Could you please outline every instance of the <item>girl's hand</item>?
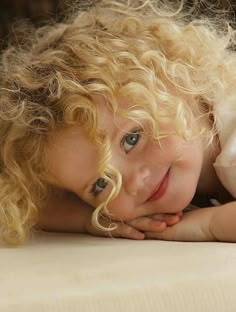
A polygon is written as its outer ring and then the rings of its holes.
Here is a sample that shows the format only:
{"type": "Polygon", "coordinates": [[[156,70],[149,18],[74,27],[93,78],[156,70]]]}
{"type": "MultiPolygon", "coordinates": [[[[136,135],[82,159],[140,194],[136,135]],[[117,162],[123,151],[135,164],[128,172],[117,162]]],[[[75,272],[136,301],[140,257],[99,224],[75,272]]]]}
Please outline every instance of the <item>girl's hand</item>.
{"type": "Polygon", "coordinates": [[[108,227],[112,224],[117,226],[116,230],[108,231],[103,231],[96,228],[91,224],[91,219],[88,220],[86,227],[86,231],[90,234],[99,236],[112,237],[116,237],[132,239],[141,240],[146,237],[145,233],[151,233],[155,234],[163,232],[167,227],[178,223],[183,212],[181,212],[174,214],[157,214],[149,216],[141,217],[135,219],[125,223],[121,222],[114,221],[107,218],[103,218],[101,222],[103,226],[108,227]]]}
{"type": "Polygon", "coordinates": [[[211,224],[213,213],[214,215],[215,207],[199,209],[184,213],[179,223],[172,226],[168,227],[160,233],[147,231],[145,233],[145,238],[149,239],[153,239],[173,241],[215,241],[216,239],[211,230],[211,224]]]}
{"type": "Polygon", "coordinates": [[[77,196],[72,193],[57,189],[50,192],[39,212],[39,219],[38,226],[43,230],[61,232],[73,232],[88,233],[93,235],[111,237],[119,237],[133,239],[144,239],[145,235],[144,232],[155,233],[161,232],[171,225],[178,223],[181,213],[175,215],[165,214],[157,214],[143,217],[139,217],[126,223],[122,222],[116,222],[107,218],[103,218],[100,221],[103,226],[108,228],[112,224],[116,224],[117,228],[112,231],[105,231],[97,229],[92,225],[92,214],[94,210],[93,208],[84,202],[77,196]]]}

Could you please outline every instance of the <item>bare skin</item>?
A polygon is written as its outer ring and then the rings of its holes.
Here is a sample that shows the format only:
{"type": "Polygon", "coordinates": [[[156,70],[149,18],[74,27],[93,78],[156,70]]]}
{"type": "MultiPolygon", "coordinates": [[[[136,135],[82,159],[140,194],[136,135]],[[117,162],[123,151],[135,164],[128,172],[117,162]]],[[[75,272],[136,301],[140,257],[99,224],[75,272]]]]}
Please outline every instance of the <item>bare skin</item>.
{"type": "MultiPolygon", "coordinates": [[[[188,240],[192,241],[219,240],[236,241],[236,231],[233,226],[227,227],[226,220],[231,224],[234,216],[235,200],[226,205],[188,212],[181,217],[182,211],[190,202],[196,192],[210,195],[214,190],[221,198],[228,195],[215,174],[213,163],[220,150],[216,145],[207,150],[203,149],[203,142],[199,139],[185,141],[173,134],[163,139],[160,144],[152,141],[150,137],[144,135],[134,122],[123,118],[110,116],[109,112],[105,109],[101,98],[97,97],[95,101],[100,104],[99,117],[101,130],[106,132],[112,141],[112,165],[119,169],[123,179],[122,187],[117,197],[108,205],[109,215],[117,223],[117,230],[112,232],[112,236],[131,238],[137,239],[150,238],[170,240],[188,240]],[[221,207],[228,213],[227,217],[221,219],[222,213],[221,207]]],[[[97,147],[91,143],[83,129],[78,124],[70,128],[57,133],[48,151],[51,170],[50,182],[58,189],[66,190],[77,195],[73,199],[64,194],[64,204],[58,203],[62,207],[60,217],[59,210],[53,212],[58,214],[58,221],[52,224],[45,226],[47,218],[43,218],[44,227],[51,229],[88,232],[95,235],[111,236],[111,233],[97,230],[91,224],[91,215],[94,208],[107,197],[111,187],[99,179],[97,171],[99,161],[97,147]],[[60,224],[62,218],[68,221],[60,224]],[[75,222],[80,218],[81,224],[75,222]],[[68,213],[69,208],[71,217],[68,213]]],[[[53,201],[53,207],[57,200],[54,195],[53,201]]],[[[110,222],[103,219],[105,225],[110,222]]]]}
{"type": "MultiPolygon", "coordinates": [[[[76,195],[59,189],[56,189],[51,191],[44,204],[44,205],[40,211],[39,220],[39,226],[42,230],[57,232],[71,232],[86,233],[98,236],[113,237],[119,237],[140,240],[145,239],[145,231],[150,233],[155,232],[161,232],[169,226],[173,225],[179,222],[182,213],[172,214],[157,214],[150,216],[144,216],[133,220],[129,222],[123,222],[111,221],[116,224],[117,228],[111,232],[109,231],[102,231],[94,227],[91,221],[94,208],[84,202],[76,195]]],[[[102,226],[108,227],[111,223],[110,219],[102,219],[102,226]]]]}

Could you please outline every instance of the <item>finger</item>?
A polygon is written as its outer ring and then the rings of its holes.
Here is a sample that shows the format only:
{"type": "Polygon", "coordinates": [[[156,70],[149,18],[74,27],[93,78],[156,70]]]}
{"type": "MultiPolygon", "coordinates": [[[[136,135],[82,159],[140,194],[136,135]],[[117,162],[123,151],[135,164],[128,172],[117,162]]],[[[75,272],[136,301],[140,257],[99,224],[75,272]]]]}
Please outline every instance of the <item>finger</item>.
{"type": "Polygon", "coordinates": [[[177,216],[182,217],[183,215],[183,211],[180,211],[176,213],[177,216]]]}
{"type": "Polygon", "coordinates": [[[166,228],[166,223],[160,220],[156,220],[149,217],[141,217],[127,222],[127,224],[136,229],[143,232],[161,232],[165,230],[166,228]]]}
{"type": "Polygon", "coordinates": [[[138,230],[138,229],[132,227],[132,226],[125,224],[119,223],[115,225],[117,225],[117,228],[111,231],[108,231],[107,236],[112,237],[118,237],[131,239],[138,240],[142,240],[145,238],[145,234],[138,230]]]}
{"type": "Polygon", "coordinates": [[[128,238],[128,239],[143,240],[145,237],[144,233],[137,229],[123,222],[113,221],[108,218],[108,217],[104,216],[100,216],[100,224],[103,226],[104,230],[94,226],[91,221],[90,219],[87,225],[86,223],[86,228],[87,232],[93,235],[105,237],[128,238]]]}
{"type": "Polygon", "coordinates": [[[145,234],[138,230],[124,223],[119,222],[113,223],[107,226],[107,230],[101,230],[96,228],[91,224],[88,230],[89,233],[93,235],[113,238],[111,237],[118,238],[126,238],[130,239],[141,240],[145,238],[145,234]],[[110,231],[109,226],[115,226],[117,227],[113,230],[111,230],[110,231]]]}
{"type": "Polygon", "coordinates": [[[173,225],[179,222],[180,221],[180,217],[176,214],[157,214],[150,216],[155,220],[163,221],[164,222],[169,226],[173,225]]]}
{"type": "Polygon", "coordinates": [[[172,213],[169,211],[163,212],[163,207],[161,212],[161,210],[159,211],[160,208],[159,208],[154,205],[148,205],[147,203],[144,205],[139,206],[136,212],[136,218],[138,218],[144,216],[148,216],[158,214],[169,214],[176,215],[180,217],[184,214],[183,213],[181,210],[174,213],[172,213]]]}
{"type": "Polygon", "coordinates": [[[166,230],[160,233],[152,232],[145,232],[145,238],[148,239],[167,240],[168,241],[172,240],[176,240],[175,237],[174,233],[172,232],[171,228],[167,228],[166,230]]]}

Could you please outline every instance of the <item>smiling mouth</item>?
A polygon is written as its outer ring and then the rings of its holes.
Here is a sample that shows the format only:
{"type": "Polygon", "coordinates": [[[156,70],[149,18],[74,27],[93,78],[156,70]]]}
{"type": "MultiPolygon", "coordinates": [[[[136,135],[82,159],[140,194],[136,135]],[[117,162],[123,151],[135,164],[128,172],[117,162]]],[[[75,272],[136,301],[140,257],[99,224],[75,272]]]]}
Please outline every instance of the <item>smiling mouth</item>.
{"type": "Polygon", "coordinates": [[[169,169],[163,178],[160,184],[156,187],[151,195],[148,200],[148,201],[152,201],[160,199],[166,192],[168,185],[169,171],[169,169]]]}

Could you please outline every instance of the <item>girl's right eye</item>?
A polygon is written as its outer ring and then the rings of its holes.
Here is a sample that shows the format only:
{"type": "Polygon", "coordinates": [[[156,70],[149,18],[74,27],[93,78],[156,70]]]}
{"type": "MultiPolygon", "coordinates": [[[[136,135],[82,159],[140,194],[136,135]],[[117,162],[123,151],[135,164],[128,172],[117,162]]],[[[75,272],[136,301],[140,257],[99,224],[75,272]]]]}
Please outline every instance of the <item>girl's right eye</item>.
{"type": "Polygon", "coordinates": [[[94,184],[93,183],[92,188],[90,192],[95,196],[97,195],[105,189],[108,183],[108,181],[106,179],[102,178],[98,178],[94,184]]]}
{"type": "Polygon", "coordinates": [[[134,131],[128,134],[124,137],[122,141],[123,147],[126,153],[127,153],[138,143],[140,136],[140,130],[135,130],[137,131],[134,131]]]}

